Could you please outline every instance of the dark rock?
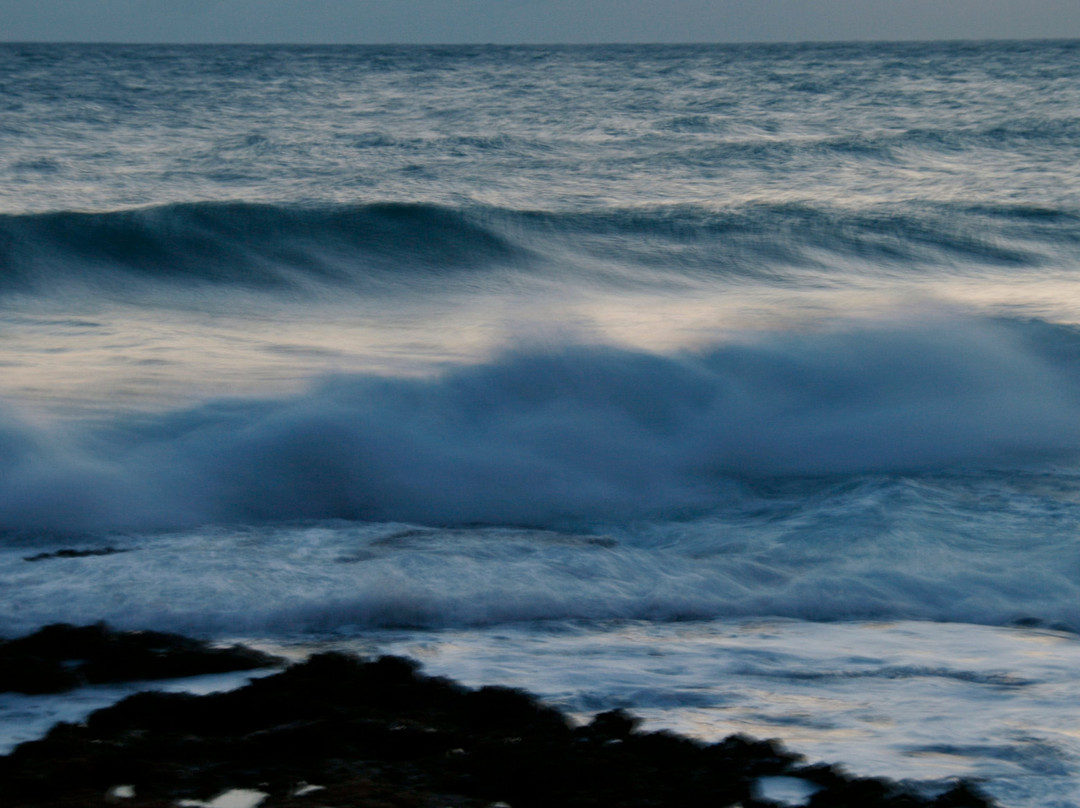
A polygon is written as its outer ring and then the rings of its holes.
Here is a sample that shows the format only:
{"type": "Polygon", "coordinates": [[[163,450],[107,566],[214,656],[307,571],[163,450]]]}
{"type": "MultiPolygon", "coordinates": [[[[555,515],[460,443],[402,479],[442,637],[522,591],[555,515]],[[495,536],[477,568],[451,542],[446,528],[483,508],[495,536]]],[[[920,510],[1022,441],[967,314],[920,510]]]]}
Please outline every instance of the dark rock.
{"type": "Polygon", "coordinates": [[[775,742],[735,736],[711,745],[666,732],[640,732],[637,719],[621,711],[604,712],[584,727],[573,729],[566,717],[522,691],[498,686],[471,690],[448,680],[420,675],[416,663],[393,656],[369,661],[334,653],[322,654],[233,692],[199,696],[142,692],[92,715],[83,726],[57,725],[44,740],[24,744],[0,761],[0,785],[9,808],[105,805],[106,790],[117,784],[134,784],[137,799],[123,802],[133,808],[171,805],[183,798],[209,799],[228,788],[255,788],[270,795],[263,808],[321,805],[330,808],[480,808],[500,801],[517,808],[655,808],[696,805],[765,807],[752,793],[757,778],[767,774],[806,777],[822,787],[810,802],[814,806],[989,808],[990,803],[963,782],[933,801],[888,780],[852,778],[834,767],[810,766],[775,742]],[[294,796],[301,782],[326,786],[311,797],[294,796]]]}
{"type": "Polygon", "coordinates": [[[24,557],[23,561],[32,562],[64,558],[76,558],[108,555],[126,552],[130,552],[128,550],[111,547],[106,548],[86,549],[82,550],[67,548],[52,552],[40,553],[32,556],[24,557]]]}
{"type": "Polygon", "coordinates": [[[642,720],[619,709],[598,713],[589,724],[578,732],[586,737],[604,741],[623,740],[630,736],[638,727],[642,720]]]}
{"type": "Polygon", "coordinates": [[[28,636],[0,643],[0,692],[12,691],[30,694],[60,692],[82,685],[150,679],[176,678],[213,673],[249,670],[280,665],[282,660],[242,646],[215,648],[205,643],[178,635],[159,632],[115,632],[100,624],[80,627],[55,623],[28,636]]]}
{"type": "Polygon", "coordinates": [[[969,783],[960,781],[949,790],[937,798],[933,803],[934,808],[992,808],[993,802],[969,783]]]}

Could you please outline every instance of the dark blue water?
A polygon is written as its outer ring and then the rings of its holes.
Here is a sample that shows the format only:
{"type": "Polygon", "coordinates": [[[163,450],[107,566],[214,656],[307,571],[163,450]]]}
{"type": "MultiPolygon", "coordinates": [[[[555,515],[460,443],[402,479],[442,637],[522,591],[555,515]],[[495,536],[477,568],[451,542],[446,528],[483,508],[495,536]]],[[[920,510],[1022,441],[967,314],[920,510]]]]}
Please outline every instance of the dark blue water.
{"type": "Polygon", "coordinates": [[[813,749],[929,780],[974,771],[1015,804],[1076,805],[1079,747],[1057,723],[1077,683],[1063,675],[1080,621],[1080,465],[1080,42],[767,46],[342,48],[0,45],[0,632],[85,619],[268,639],[371,635],[404,625],[494,660],[490,672],[574,704],[683,705],[674,721],[690,731],[752,729],[801,664],[833,699],[874,697],[895,724],[892,734],[859,709],[842,717],[808,697],[784,717],[813,749]],[[734,689],[700,713],[683,678],[593,692],[572,677],[513,675],[554,627],[602,655],[609,671],[648,672],[633,648],[680,648],[680,677],[707,664],[731,620],[788,620],[780,634],[748,632],[729,650],[743,667],[723,671],[734,689]],[[923,684],[927,707],[818,681],[828,671],[860,682],[869,658],[923,684]],[[1011,675],[1031,688],[999,723],[962,717],[993,714],[993,689],[1011,675]],[[23,558],[70,547],[126,551],[37,564],[23,558]],[[950,709],[949,750],[917,728],[950,709]],[[1028,669],[1038,637],[1053,645],[1043,668],[1028,669]],[[756,642],[790,663],[761,671],[756,642]],[[972,683],[970,693],[939,693],[941,678],[972,683]],[[823,721],[856,740],[834,747],[823,721]],[[692,638],[671,635],[683,620],[697,627],[692,638]],[[754,705],[734,719],[720,704],[754,705]]]}

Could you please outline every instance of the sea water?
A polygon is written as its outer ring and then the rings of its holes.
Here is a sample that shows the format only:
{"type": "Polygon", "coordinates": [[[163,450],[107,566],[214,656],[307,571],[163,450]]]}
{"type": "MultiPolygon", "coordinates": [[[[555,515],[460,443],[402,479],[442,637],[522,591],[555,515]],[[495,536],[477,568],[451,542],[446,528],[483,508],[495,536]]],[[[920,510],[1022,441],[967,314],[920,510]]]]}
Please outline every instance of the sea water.
{"type": "MultiPolygon", "coordinates": [[[[1007,806],[1080,806],[1080,273],[1080,42],[644,47],[198,47],[0,45],[0,634],[9,636],[58,621],[182,631],[302,654],[319,647],[410,654],[436,674],[528,688],[580,717],[619,705],[659,725],[711,740],[738,731],[781,739],[810,758],[935,786],[966,775],[1007,806]]],[[[120,696],[122,687],[49,698],[3,697],[4,747],[120,696]]]]}

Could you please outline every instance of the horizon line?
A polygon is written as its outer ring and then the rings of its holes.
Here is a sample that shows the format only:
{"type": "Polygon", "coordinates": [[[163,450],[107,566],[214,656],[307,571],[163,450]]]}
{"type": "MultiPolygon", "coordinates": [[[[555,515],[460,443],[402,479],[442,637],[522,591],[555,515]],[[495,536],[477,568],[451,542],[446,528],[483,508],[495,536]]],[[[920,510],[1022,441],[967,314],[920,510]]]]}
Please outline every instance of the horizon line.
{"type": "Polygon", "coordinates": [[[1047,43],[1080,42],[1080,36],[1041,37],[1018,37],[899,39],[878,38],[822,40],[754,40],[644,41],[524,42],[471,41],[459,42],[364,42],[210,41],[90,40],[60,40],[34,39],[0,40],[0,45],[91,45],[160,47],[165,46],[192,47],[202,46],[225,47],[472,47],[532,47],[543,48],[576,47],[668,47],[778,45],[940,44],[1047,43]]]}

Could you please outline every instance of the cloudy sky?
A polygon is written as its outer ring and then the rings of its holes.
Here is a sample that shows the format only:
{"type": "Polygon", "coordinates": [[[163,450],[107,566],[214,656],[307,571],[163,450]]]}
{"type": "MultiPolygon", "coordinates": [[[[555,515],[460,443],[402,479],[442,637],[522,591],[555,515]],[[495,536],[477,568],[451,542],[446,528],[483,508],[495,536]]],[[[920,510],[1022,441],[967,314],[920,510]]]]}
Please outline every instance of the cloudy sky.
{"type": "Polygon", "coordinates": [[[955,39],[1080,37],[1080,0],[0,0],[0,40],[15,41],[410,43],[490,42],[503,43],[603,42],[778,41],[885,39],[955,39]]]}

